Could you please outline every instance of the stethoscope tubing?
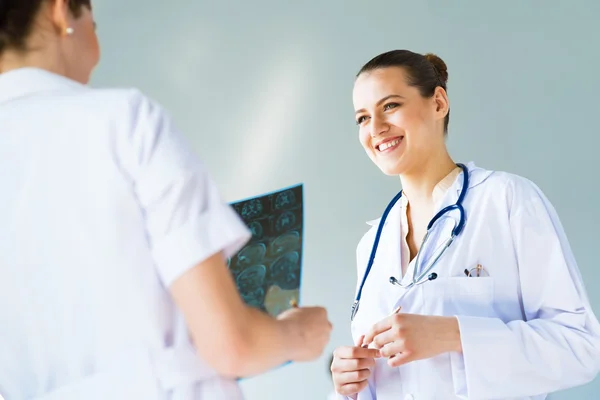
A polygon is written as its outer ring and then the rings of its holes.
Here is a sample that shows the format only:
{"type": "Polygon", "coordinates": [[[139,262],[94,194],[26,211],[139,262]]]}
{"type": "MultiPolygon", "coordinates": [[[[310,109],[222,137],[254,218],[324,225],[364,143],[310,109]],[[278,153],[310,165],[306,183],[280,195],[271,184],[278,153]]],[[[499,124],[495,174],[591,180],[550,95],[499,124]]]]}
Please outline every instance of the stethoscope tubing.
{"type": "MultiPolygon", "coordinates": [[[[454,240],[463,230],[466,223],[465,212],[462,204],[467,192],[469,183],[468,170],[466,166],[460,163],[456,165],[463,170],[463,185],[456,203],[445,207],[437,213],[430,221],[427,227],[427,232],[423,241],[425,243],[434,225],[442,216],[455,209],[459,211],[460,217],[458,224],[453,228],[451,236],[446,242],[442,250],[437,256],[427,269],[419,274],[418,279],[415,280],[415,274],[408,285],[403,285],[399,282],[394,283],[406,289],[427,281],[431,279],[421,281],[436,264],[439,259],[446,249],[451,245],[454,240]]],[[[390,202],[387,206],[380,220],[366,269],[360,284],[351,311],[351,322],[354,318],[359,308],[363,288],[373,265],[384,225],[389,213],[402,196],[402,189],[390,202]]],[[[416,274],[419,264],[421,251],[418,252],[414,268],[416,274]]]]}

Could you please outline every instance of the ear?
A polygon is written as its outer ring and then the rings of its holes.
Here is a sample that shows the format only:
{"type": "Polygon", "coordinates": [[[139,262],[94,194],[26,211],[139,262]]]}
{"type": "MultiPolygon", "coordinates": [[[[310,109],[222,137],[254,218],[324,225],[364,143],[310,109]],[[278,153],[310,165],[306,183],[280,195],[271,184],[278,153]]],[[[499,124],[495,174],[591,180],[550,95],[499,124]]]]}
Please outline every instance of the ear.
{"type": "Polygon", "coordinates": [[[68,4],[68,0],[51,0],[48,5],[50,10],[50,15],[53,26],[56,31],[60,36],[64,36],[68,35],[67,30],[71,25],[71,21],[72,17],[69,8],[68,4]]]}
{"type": "Polygon", "coordinates": [[[434,92],[433,99],[435,106],[435,110],[436,116],[440,119],[444,119],[449,111],[449,100],[446,91],[442,87],[438,86],[434,92]]]}

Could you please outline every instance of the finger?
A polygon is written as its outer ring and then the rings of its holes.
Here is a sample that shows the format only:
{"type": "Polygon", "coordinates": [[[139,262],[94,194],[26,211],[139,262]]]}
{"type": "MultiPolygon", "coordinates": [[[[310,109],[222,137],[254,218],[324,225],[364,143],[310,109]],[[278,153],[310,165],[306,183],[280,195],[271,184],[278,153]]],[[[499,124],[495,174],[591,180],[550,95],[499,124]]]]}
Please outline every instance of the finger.
{"type": "Polygon", "coordinates": [[[402,332],[398,329],[393,328],[386,331],[376,335],[373,339],[372,343],[374,348],[381,349],[386,345],[395,341],[402,339],[402,332]]]}
{"type": "Polygon", "coordinates": [[[394,356],[390,358],[389,358],[387,362],[390,367],[398,367],[400,366],[408,363],[414,361],[414,359],[411,353],[407,352],[408,353],[399,353],[394,356]]]}
{"type": "Polygon", "coordinates": [[[387,317],[374,325],[368,333],[364,336],[363,344],[370,345],[374,337],[388,330],[392,327],[393,317],[395,316],[387,317]]]}
{"type": "Polygon", "coordinates": [[[355,341],[355,345],[358,347],[362,346],[365,335],[361,335],[358,339],[358,340],[355,341]]]}
{"type": "Polygon", "coordinates": [[[335,378],[336,382],[343,385],[348,384],[360,382],[369,378],[371,374],[371,370],[367,369],[360,369],[360,370],[337,373],[335,378]]]}
{"type": "Polygon", "coordinates": [[[341,347],[336,349],[334,355],[335,358],[344,359],[375,358],[380,358],[379,349],[374,349],[359,347],[341,347]]]}
{"type": "Polygon", "coordinates": [[[371,358],[361,358],[359,359],[334,359],[331,368],[332,372],[337,373],[342,373],[355,371],[370,368],[375,366],[375,359],[371,358]]]}
{"type": "Polygon", "coordinates": [[[381,356],[387,358],[394,356],[400,353],[407,353],[407,350],[402,341],[395,341],[387,344],[380,349],[381,356]]]}
{"type": "Polygon", "coordinates": [[[360,392],[367,387],[369,381],[365,380],[364,381],[347,384],[343,385],[336,389],[336,392],[341,395],[346,396],[351,396],[355,394],[360,392]]]}
{"type": "Polygon", "coordinates": [[[363,339],[363,343],[366,343],[367,347],[373,341],[373,337],[379,334],[384,331],[388,330],[392,325],[394,320],[394,316],[402,311],[402,306],[397,306],[388,317],[380,321],[372,327],[369,333],[367,338],[363,339]]]}

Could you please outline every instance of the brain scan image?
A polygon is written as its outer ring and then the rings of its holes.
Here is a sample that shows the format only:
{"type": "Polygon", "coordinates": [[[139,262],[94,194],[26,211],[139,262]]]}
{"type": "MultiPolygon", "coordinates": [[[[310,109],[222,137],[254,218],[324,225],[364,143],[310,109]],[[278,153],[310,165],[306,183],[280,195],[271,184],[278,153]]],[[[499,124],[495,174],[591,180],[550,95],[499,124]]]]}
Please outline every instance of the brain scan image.
{"type": "Polygon", "coordinates": [[[232,206],[247,225],[252,234],[251,239],[237,254],[228,259],[228,265],[242,297],[247,304],[260,309],[274,316],[290,308],[292,304],[298,303],[301,282],[303,237],[303,185],[297,186],[232,203],[232,206]]]}

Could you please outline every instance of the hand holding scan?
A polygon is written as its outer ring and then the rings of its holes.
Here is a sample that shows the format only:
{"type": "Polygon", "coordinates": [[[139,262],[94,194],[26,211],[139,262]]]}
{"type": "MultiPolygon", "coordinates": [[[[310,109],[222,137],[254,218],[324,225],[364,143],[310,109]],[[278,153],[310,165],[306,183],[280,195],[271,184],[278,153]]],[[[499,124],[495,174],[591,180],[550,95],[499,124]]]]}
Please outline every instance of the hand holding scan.
{"type": "Polygon", "coordinates": [[[332,325],[329,320],[326,309],[321,307],[294,307],[281,313],[278,317],[279,320],[288,324],[290,336],[301,342],[304,345],[298,346],[298,353],[293,355],[293,361],[301,362],[306,361],[310,361],[319,358],[329,341],[332,329],[332,325]]]}
{"type": "Polygon", "coordinates": [[[389,358],[388,363],[392,368],[417,360],[430,358],[451,351],[461,352],[460,334],[457,320],[453,317],[428,316],[424,315],[400,313],[393,314],[374,325],[368,334],[364,337],[363,345],[373,347],[380,350],[381,356],[389,358]]]}
{"type": "Polygon", "coordinates": [[[334,353],[334,358],[331,366],[332,376],[336,392],[342,395],[351,396],[363,390],[368,384],[368,379],[371,374],[370,368],[375,366],[375,358],[380,357],[379,350],[360,346],[365,336],[361,336],[358,340],[355,346],[347,346],[337,348],[334,353]]]}

